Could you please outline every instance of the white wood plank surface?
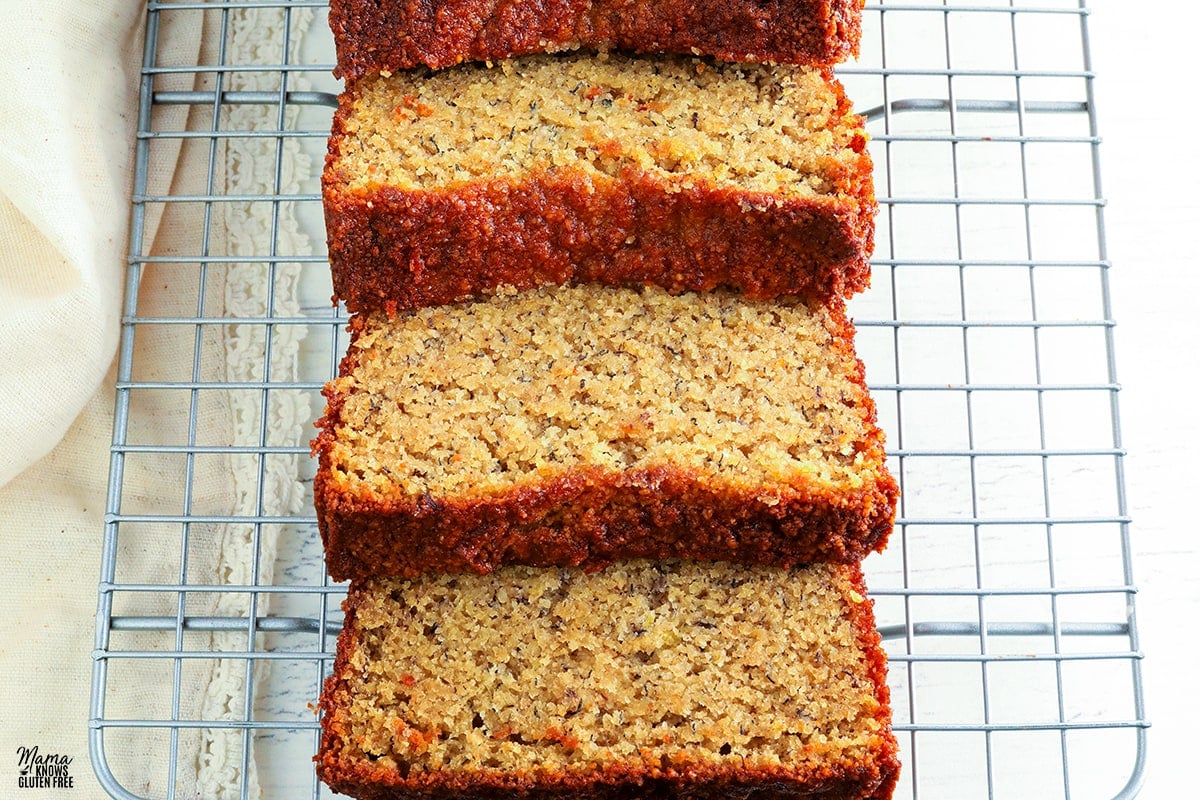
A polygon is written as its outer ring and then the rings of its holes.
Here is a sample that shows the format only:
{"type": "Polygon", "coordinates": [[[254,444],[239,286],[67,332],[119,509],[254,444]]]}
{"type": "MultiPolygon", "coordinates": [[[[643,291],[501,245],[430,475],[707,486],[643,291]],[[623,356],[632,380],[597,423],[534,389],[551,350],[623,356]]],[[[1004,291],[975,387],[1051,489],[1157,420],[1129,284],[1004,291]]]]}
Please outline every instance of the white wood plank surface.
{"type": "Polygon", "coordinates": [[[1186,797],[1195,771],[1195,721],[1200,715],[1200,696],[1194,688],[1200,660],[1200,532],[1196,517],[1196,454],[1200,436],[1196,397],[1200,384],[1200,154],[1195,142],[1200,123],[1194,80],[1200,5],[1184,0],[1149,2],[1095,1],[1091,25],[1105,193],[1110,200],[1107,213],[1117,350],[1128,481],[1139,626],[1142,640],[1149,735],[1147,781],[1140,797],[1150,800],[1186,797]]]}

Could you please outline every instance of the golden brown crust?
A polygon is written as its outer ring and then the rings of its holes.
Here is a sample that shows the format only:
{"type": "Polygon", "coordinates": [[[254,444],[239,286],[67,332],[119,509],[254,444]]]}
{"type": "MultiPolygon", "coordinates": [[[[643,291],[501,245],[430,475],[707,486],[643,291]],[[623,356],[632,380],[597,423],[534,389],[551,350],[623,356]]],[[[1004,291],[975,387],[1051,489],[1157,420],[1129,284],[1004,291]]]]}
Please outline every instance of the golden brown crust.
{"type": "Polygon", "coordinates": [[[868,286],[875,204],[819,198],[778,200],[767,195],[701,186],[673,193],[662,182],[640,174],[601,182],[565,170],[521,180],[497,179],[448,191],[405,191],[389,188],[358,192],[330,188],[326,194],[326,220],[335,293],[354,312],[385,309],[393,311],[459,301],[505,284],[524,290],[538,285],[595,282],[607,285],[658,285],[673,291],[733,288],[759,300],[790,294],[815,299],[855,294],[868,286]]]}
{"type": "Polygon", "coordinates": [[[517,55],[581,48],[704,54],[731,61],[766,61],[828,66],[858,54],[863,0],[670,0],[653,4],[621,0],[331,0],[329,16],[339,59],[334,73],[348,79],[420,66],[445,67],[467,60],[498,60],[517,55]]]}
{"type": "Polygon", "coordinates": [[[614,561],[636,558],[711,559],[790,566],[816,561],[855,562],[874,550],[882,550],[891,531],[896,487],[890,482],[835,496],[799,489],[771,505],[749,492],[715,492],[684,470],[662,469],[606,475],[583,470],[536,487],[513,490],[486,500],[456,501],[429,497],[377,500],[344,495],[331,485],[329,468],[322,463],[314,488],[328,571],[336,581],[384,574],[410,576],[429,571],[486,573],[504,564],[598,568],[614,561]]]}
{"type": "Polygon", "coordinates": [[[696,765],[633,769],[621,764],[584,775],[544,771],[534,776],[518,773],[499,775],[445,776],[440,773],[426,773],[407,779],[390,770],[373,770],[360,763],[348,765],[339,762],[335,744],[318,756],[318,771],[323,781],[337,792],[365,800],[414,800],[425,797],[440,800],[476,800],[578,798],[585,800],[616,800],[694,798],[698,800],[771,800],[789,798],[820,800],[885,800],[892,796],[899,768],[886,762],[856,768],[830,768],[827,775],[798,775],[786,769],[748,768],[737,770],[696,765]]]}
{"type": "MultiPolygon", "coordinates": [[[[763,800],[778,798],[820,798],[824,800],[887,800],[891,798],[901,770],[897,744],[893,735],[881,737],[869,761],[855,761],[833,755],[818,768],[777,767],[737,767],[715,762],[668,762],[645,753],[643,763],[619,762],[595,765],[591,770],[563,770],[548,766],[526,772],[492,770],[413,772],[349,757],[341,751],[349,728],[347,713],[338,703],[347,696],[347,680],[358,637],[355,616],[357,595],[352,587],[344,607],[346,614],[343,634],[339,636],[334,667],[321,694],[322,734],[319,751],[314,759],[319,777],[335,791],[365,800],[412,800],[424,798],[580,798],[611,800],[639,798],[753,798],[763,800]]],[[[844,567],[856,598],[846,604],[846,612],[858,636],[866,677],[872,682],[878,706],[875,715],[883,730],[891,731],[890,693],[886,680],[886,659],[859,563],[844,567]]]]}
{"type": "Polygon", "coordinates": [[[438,189],[407,189],[386,185],[350,189],[351,176],[340,174],[338,162],[353,102],[347,93],[334,117],[323,181],[327,241],[335,294],[351,312],[396,311],[463,300],[503,285],[524,289],[551,284],[657,285],[673,291],[739,290],[755,300],[791,295],[817,300],[850,296],[868,287],[877,207],[866,135],[840,85],[831,80],[831,90],[838,93],[837,115],[852,132],[847,146],[860,154],[853,170],[828,164],[831,194],[807,197],[731,188],[692,174],[666,179],[628,166],[615,176],[599,175],[571,167],[472,181],[438,189]]]}
{"type": "MultiPolygon", "coordinates": [[[[750,490],[714,489],[705,477],[679,467],[613,472],[581,467],[562,477],[484,497],[459,498],[354,492],[338,485],[330,454],[341,420],[343,397],[332,383],[326,389],[327,407],[312,447],[320,459],[314,482],[314,502],[330,575],[337,581],[384,575],[414,576],[424,572],[489,572],[505,564],[599,568],[618,560],[638,558],[680,558],[774,564],[787,567],[818,561],[856,563],[872,551],[883,551],[892,529],[899,487],[884,465],[884,441],[866,391],[863,363],[856,358],[849,380],[864,387],[866,432],[855,448],[866,460],[860,472],[869,477],[860,487],[834,489],[799,477],[787,490],[760,494],[750,490]]],[[[851,343],[855,330],[838,302],[831,317],[836,341],[851,343]]],[[[340,368],[341,375],[353,374],[360,351],[351,346],[340,368]]],[[[363,317],[350,320],[354,338],[368,323],[363,317]]]]}

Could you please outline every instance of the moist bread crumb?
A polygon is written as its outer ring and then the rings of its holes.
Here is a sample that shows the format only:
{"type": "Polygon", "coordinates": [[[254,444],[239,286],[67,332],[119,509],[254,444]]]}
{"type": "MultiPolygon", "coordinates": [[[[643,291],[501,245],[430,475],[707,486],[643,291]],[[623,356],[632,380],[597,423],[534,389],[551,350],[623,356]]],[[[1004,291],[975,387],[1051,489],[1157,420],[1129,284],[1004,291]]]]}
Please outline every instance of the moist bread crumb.
{"type": "Polygon", "coordinates": [[[338,792],[369,798],[462,797],[756,797],[889,798],[899,769],[891,727],[885,661],[858,565],[818,565],[793,571],[764,566],[634,561],[589,574],[578,570],[508,567],[487,577],[431,575],[414,580],[381,579],[352,584],[335,665],[321,699],[323,735],[317,761],[320,777],[338,792]]]}
{"type": "Polygon", "coordinates": [[[863,125],[829,71],[799,67],[719,63],[691,56],[568,55],[524,58],[439,71],[419,70],[355,82],[339,100],[323,181],[327,231],[335,294],[352,312],[403,309],[460,300],[506,284],[526,289],[538,285],[588,281],[616,285],[656,284],[675,290],[738,289],[758,299],[793,293],[815,299],[852,294],[867,286],[876,205],[863,125]]]}
{"type": "Polygon", "coordinates": [[[853,346],[854,332],[841,303],[810,307],[794,298],[767,303],[720,291],[674,295],[654,287],[633,289],[587,285],[501,292],[485,299],[406,313],[352,318],[353,341],[336,380],[325,389],[328,404],[314,448],[320,457],[314,492],[329,573],[337,580],[385,574],[414,575],[427,570],[487,572],[504,563],[600,567],[619,558],[712,558],[791,565],[822,559],[853,561],[883,546],[893,524],[897,487],[885,464],[883,439],[853,346]]]}

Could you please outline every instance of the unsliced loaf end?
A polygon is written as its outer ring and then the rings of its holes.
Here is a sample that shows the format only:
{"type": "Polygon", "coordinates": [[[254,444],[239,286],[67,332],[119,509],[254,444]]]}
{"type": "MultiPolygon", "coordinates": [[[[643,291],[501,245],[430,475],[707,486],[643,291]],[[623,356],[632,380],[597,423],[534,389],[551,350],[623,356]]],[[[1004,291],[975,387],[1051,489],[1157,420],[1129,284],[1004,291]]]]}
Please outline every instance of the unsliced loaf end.
{"type": "Polygon", "coordinates": [[[632,3],[627,0],[444,0],[416,3],[405,0],[330,0],[330,21],[337,51],[336,75],[349,79],[421,66],[444,67],[468,60],[499,60],[517,55],[587,48],[711,55],[726,61],[768,61],[828,66],[859,54],[863,0],[666,0],[632,3]]]}
{"type": "Polygon", "coordinates": [[[885,466],[883,439],[853,346],[853,330],[840,303],[810,308],[797,300],[751,301],[730,292],[672,295],[658,288],[630,289],[585,285],[500,293],[485,300],[352,320],[353,341],[338,378],[326,388],[328,406],[314,447],[320,457],[314,496],[330,573],[337,580],[383,574],[414,575],[426,570],[486,572],[504,563],[601,566],[620,558],[712,558],[787,565],[825,559],[852,561],[883,547],[892,525],[898,488],[885,466]]]}
{"type": "Polygon", "coordinates": [[[858,566],[817,565],[795,571],[724,564],[625,562],[598,573],[511,567],[489,576],[427,576],[413,582],[387,578],[352,585],[333,673],[325,685],[318,773],[334,790],[362,798],[462,798],[505,797],[640,798],[817,797],[838,800],[890,798],[899,769],[879,637],[858,566]]]}
{"type": "Polygon", "coordinates": [[[533,56],[489,66],[475,64],[438,72],[418,71],[358,82],[343,96],[334,122],[323,184],[328,241],[335,293],[353,311],[402,309],[460,300],[504,284],[519,287],[589,281],[615,285],[655,284],[676,290],[733,287],[760,299],[789,293],[819,298],[856,292],[867,286],[876,207],[864,129],[837,82],[827,72],[798,67],[716,63],[691,57],[612,56],[533,56]]]}

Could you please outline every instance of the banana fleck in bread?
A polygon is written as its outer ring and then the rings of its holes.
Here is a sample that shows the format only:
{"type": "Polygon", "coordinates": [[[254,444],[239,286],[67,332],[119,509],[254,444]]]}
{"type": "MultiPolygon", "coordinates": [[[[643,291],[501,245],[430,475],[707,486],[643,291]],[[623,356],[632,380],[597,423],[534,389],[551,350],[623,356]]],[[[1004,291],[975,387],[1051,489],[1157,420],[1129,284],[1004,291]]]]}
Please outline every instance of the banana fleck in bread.
{"type": "Polygon", "coordinates": [[[412,576],[424,571],[485,572],[505,563],[596,567],[625,558],[701,558],[790,565],[816,560],[854,561],[884,545],[893,523],[897,489],[885,465],[884,444],[841,302],[809,308],[797,300],[751,301],[727,291],[673,295],[655,287],[630,289],[590,285],[503,292],[479,301],[352,319],[353,340],[337,379],[325,388],[328,404],[314,448],[320,457],[314,492],[328,570],[335,580],[385,574],[412,576]]]}
{"type": "Polygon", "coordinates": [[[520,288],[577,281],[622,285],[655,284],[676,290],[733,287],[759,299],[792,293],[816,299],[850,294],[867,286],[876,205],[863,125],[830,73],[801,67],[715,63],[692,57],[613,56],[533,56],[492,65],[469,64],[437,72],[422,70],[356,82],[339,100],[323,180],[324,205],[335,295],[353,312],[404,309],[459,300],[504,284],[520,288]]]}
{"type": "Polygon", "coordinates": [[[499,60],[518,55],[585,48],[705,54],[729,61],[768,61],[830,66],[858,53],[863,0],[662,0],[655,2],[616,0],[330,0],[330,20],[338,56],[335,74],[350,79],[420,66],[445,67],[466,60],[499,60]]]}
{"type": "Polygon", "coordinates": [[[333,673],[324,685],[318,773],[336,791],[361,798],[748,798],[819,797],[825,800],[889,799],[900,770],[890,716],[885,659],[858,566],[818,565],[797,570],[688,562],[626,562],[592,574],[576,570],[510,567],[488,576],[426,575],[416,580],[375,579],[351,585],[333,673]]]}

